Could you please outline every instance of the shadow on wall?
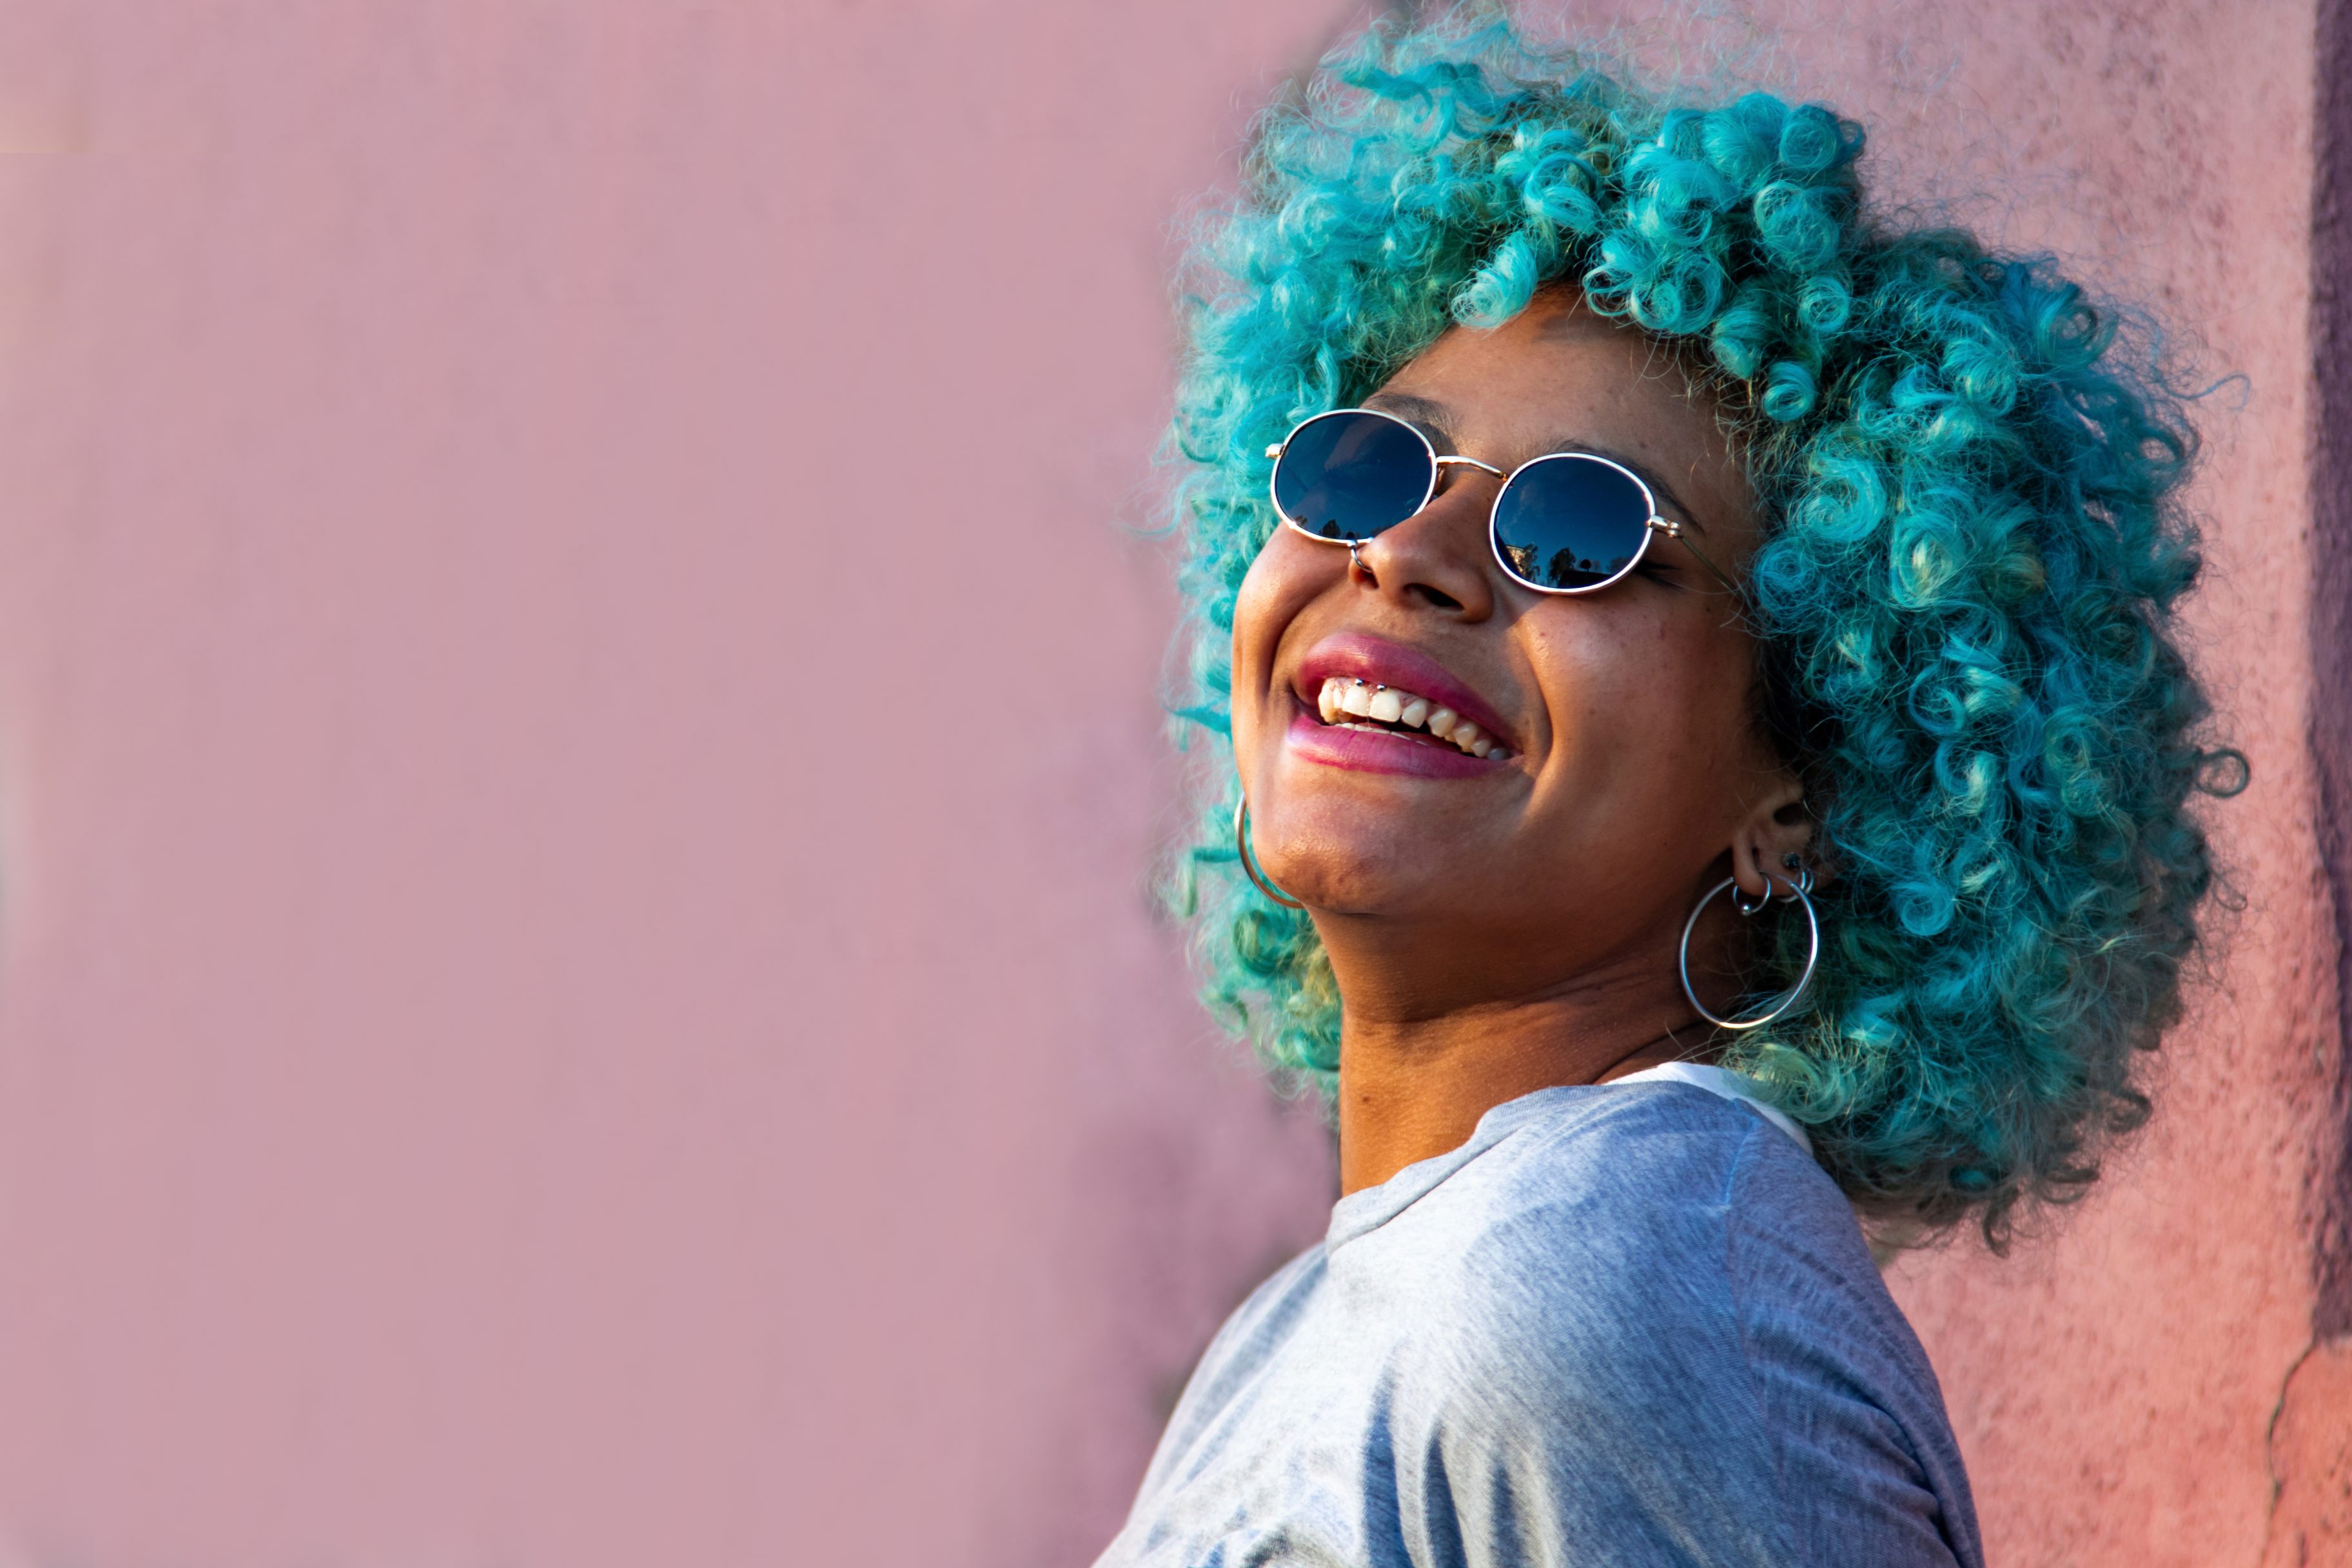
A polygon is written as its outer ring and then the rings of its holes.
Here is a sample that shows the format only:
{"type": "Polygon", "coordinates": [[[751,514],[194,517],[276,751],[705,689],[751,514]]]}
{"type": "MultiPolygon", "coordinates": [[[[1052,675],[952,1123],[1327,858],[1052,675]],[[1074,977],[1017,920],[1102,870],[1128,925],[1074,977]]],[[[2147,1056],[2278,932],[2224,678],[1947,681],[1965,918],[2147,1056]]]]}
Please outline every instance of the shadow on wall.
{"type": "Polygon", "coordinates": [[[2347,1026],[2352,1024],[2352,4],[2321,0],[2317,9],[2311,273],[2312,415],[2312,751],[2319,795],[2321,847],[2336,937],[2334,1035],[2336,1054],[2315,1228],[2313,1344],[2285,1384],[2268,1439],[2275,1490],[2263,1568],[2352,1562],[2352,1058],[2346,1057],[2347,1026]]]}

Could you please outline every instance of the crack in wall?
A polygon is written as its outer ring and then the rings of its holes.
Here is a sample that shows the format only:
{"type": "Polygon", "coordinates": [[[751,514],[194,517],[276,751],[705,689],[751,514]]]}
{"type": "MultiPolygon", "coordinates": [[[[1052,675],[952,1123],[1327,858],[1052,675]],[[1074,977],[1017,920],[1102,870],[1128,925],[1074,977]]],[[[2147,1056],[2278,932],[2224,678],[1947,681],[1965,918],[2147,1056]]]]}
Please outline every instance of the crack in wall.
{"type": "Polygon", "coordinates": [[[2277,1446],[2279,1426],[2286,1411],[2294,1379],[2318,1346],[2315,1340],[2305,1344],[2282,1382],[2265,1428],[2264,1451],[2266,1471],[2270,1486],[2266,1508],[2266,1523],[2259,1563],[2268,1568],[2276,1550],[2281,1500],[2285,1487],[2277,1446]]]}
{"type": "Polygon", "coordinates": [[[2261,1557],[2263,1568],[2310,1568],[2352,1561],[2352,1340],[2314,1341],[2298,1359],[2284,1384],[2266,1435],[2266,1456],[2273,1487],[2261,1557]]]}

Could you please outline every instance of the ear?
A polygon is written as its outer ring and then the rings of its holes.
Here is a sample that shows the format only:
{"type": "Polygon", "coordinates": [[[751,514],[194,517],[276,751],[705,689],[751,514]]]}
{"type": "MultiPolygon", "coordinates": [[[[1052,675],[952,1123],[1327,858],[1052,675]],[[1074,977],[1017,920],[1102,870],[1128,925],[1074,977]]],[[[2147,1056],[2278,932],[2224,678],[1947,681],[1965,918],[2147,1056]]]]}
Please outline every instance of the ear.
{"type": "MultiPolygon", "coordinates": [[[[1735,832],[1731,846],[1732,871],[1742,894],[1751,900],[1774,891],[1786,891],[1795,881],[1795,868],[1788,863],[1792,856],[1801,865],[1810,863],[1814,830],[1812,816],[1805,807],[1803,788],[1794,776],[1782,771],[1755,801],[1748,816],[1735,832]]],[[[1816,880],[1826,879],[1823,867],[1812,866],[1816,880]]]]}

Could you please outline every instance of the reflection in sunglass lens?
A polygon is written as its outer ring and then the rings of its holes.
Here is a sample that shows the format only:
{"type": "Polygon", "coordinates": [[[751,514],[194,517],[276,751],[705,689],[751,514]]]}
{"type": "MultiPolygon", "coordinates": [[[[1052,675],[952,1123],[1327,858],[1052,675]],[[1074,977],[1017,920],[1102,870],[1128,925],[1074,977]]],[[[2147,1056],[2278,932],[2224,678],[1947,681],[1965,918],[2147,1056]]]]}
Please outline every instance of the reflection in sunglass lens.
{"type": "Polygon", "coordinates": [[[1563,455],[1537,460],[1516,472],[1498,499],[1493,517],[1496,547],[1512,572],[1533,585],[1571,590],[1598,585],[1625,572],[1638,556],[1646,534],[1650,507],[1641,484],[1609,464],[1588,457],[1563,455]]]}
{"type": "Polygon", "coordinates": [[[1273,494],[1285,518],[1318,537],[1342,542],[1368,539],[1410,516],[1423,505],[1432,487],[1433,468],[1429,451],[1413,430],[1388,417],[1345,410],[1312,419],[1293,433],[1276,466],[1273,494]]]}

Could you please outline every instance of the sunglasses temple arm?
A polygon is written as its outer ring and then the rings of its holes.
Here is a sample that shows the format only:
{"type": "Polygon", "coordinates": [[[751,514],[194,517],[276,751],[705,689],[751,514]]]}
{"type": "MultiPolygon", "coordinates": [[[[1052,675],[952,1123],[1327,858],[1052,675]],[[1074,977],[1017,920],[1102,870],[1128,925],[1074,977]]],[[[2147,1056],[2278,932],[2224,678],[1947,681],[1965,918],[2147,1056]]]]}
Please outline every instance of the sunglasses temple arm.
{"type": "Polygon", "coordinates": [[[1748,601],[1744,591],[1701,550],[1691,538],[1688,531],[1678,525],[1669,522],[1663,531],[1682,543],[1699,563],[1734,596],[1744,604],[1748,601]]]}

